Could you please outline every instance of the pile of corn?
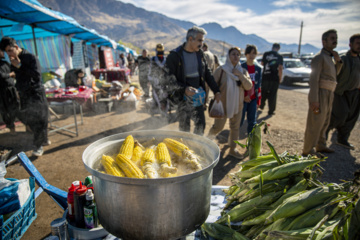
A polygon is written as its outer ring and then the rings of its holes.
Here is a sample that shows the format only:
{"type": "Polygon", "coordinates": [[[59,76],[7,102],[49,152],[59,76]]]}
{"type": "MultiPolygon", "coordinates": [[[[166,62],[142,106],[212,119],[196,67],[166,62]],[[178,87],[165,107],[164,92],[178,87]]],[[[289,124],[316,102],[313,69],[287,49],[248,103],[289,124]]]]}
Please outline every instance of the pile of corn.
{"type": "Polygon", "coordinates": [[[195,172],[202,169],[199,157],[195,154],[184,144],[176,140],[170,138],[166,138],[161,142],[154,144],[155,139],[153,139],[148,143],[144,145],[150,147],[145,147],[140,143],[134,139],[132,135],[128,135],[121,146],[118,154],[114,157],[106,155],[102,155],[101,164],[107,174],[121,177],[140,178],[148,178],[152,179],[161,177],[165,178],[178,176],[195,172]],[[173,157],[175,161],[171,161],[173,157]]]}
{"type": "MultiPolygon", "coordinates": [[[[266,142],[271,150],[270,154],[260,156],[256,154],[260,145],[252,145],[252,153],[255,157],[245,162],[240,163],[241,167],[239,171],[231,175],[233,185],[225,190],[227,203],[224,208],[220,217],[215,223],[204,223],[202,227],[203,235],[219,239],[348,239],[352,212],[358,199],[358,187],[349,181],[341,184],[329,183],[322,183],[318,179],[321,173],[319,162],[325,160],[312,156],[303,157],[295,155],[291,155],[286,152],[278,155],[270,142],[266,142]]],[[[261,144],[261,133],[260,128],[258,124],[249,137],[249,142],[259,144],[259,132],[261,144]]],[[[353,221],[358,226],[359,222],[353,221]]]]}

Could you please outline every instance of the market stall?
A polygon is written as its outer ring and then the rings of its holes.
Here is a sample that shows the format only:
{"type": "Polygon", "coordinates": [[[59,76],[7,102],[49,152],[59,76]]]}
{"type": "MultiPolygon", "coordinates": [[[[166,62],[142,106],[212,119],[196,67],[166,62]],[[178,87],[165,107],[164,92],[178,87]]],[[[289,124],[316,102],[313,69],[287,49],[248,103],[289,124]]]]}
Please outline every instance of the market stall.
{"type": "Polygon", "coordinates": [[[124,83],[129,83],[129,79],[130,69],[126,68],[122,69],[123,68],[114,68],[112,69],[96,69],[91,72],[95,77],[97,79],[101,79],[101,75],[107,82],[117,81],[126,82],[124,83]]]}

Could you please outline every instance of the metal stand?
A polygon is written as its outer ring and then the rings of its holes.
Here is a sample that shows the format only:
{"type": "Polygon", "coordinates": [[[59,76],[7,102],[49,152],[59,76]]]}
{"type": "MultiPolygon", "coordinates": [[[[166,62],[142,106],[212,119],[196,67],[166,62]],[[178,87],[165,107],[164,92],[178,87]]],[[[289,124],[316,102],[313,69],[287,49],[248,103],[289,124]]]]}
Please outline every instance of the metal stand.
{"type": "MultiPolygon", "coordinates": [[[[50,127],[54,128],[56,128],[47,132],[50,133],[60,131],[66,131],[77,135],[75,136],[78,136],[78,128],[76,112],[76,101],[74,100],[72,100],[73,108],[74,119],[74,123],[72,124],[67,125],[63,126],[58,126],[53,124],[50,117],[49,124],[50,122],[50,127]],[[72,127],[75,126],[75,131],[69,130],[68,128],[72,127]]],[[[80,120],[81,120],[80,124],[83,125],[83,114],[82,107],[83,106],[79,105],[80,109],[80,120]]]]}

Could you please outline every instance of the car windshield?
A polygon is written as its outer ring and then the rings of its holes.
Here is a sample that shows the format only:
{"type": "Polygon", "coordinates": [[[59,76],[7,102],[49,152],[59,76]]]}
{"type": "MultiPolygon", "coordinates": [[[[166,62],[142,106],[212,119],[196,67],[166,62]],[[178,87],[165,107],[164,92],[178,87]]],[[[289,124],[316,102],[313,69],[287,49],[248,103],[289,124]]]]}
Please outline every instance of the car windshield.
{"type": "Polygon", "coordinates": [[[304,63],[300,61],[284,61],[285,67],[286,68],[296,68],[305,67],[304,63]]]}

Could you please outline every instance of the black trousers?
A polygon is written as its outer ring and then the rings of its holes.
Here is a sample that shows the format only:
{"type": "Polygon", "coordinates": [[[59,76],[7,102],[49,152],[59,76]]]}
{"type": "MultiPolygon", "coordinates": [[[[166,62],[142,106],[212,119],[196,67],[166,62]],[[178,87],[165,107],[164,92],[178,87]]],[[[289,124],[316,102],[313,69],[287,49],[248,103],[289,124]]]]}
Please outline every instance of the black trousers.
{"type": "Polygon", "coordinates": [[[179,104],[177,113],[178,117],[179,125],[179,130],[181,131],[190,132],[190,120],[193,120],[195,125],[194,128],[194,134],[201,135],[201,137],[204,133],[205,127],[206,122],[205,121],[204,107],[202,105],[198,107],[194,107],[189,104],[185,101],[184,101],[179,104]]]}
{"type": "Polygon", "coordinates": [[[36,148],[42,147],[42,144],[48,140],[47,128],[48,126],[48,116],[49,112],[48,107],[48,103],[46,97],[44,88],[39,89],[32,89],[24,93],[20,93],[21,109],[19,113],[19,118],[24,124],[28,125],[34,134],[34,138],[33,142],[36,148]]]}
{"type": "Polygon", "coordinates": [[[1,89],[0,90],[0,112],[3,120],[6,125],[7,128],[14,128],[15,124],[14,123],[19,110],[19,102],[17,94],[16,89],[15,87],[9,87],[1,89]]]}
{"type": "Polygon", "coordinates": [[[262,81],[261,92],[261,96],[262,94],[260,108],[264,108],[266,100],[268,100],[269,108],[268,114],[270,115],[274,113],[276,109],[277,92],[279,87],[279,82],[277,81],[268,80],[264,80],[262,81]]]}
{"type": "Polygon", "coordinates": [[[348,141],[350,134],[356,123],[359,117],[360,109],[360,90],[358,89],[349,91],[345,91],[343,95],[334,94],[334,98],[332,111],[330,123],[328,130],[329,131],[334,128],[336,128],[338,133],[337,134],[337,141],[348,141]]]}

